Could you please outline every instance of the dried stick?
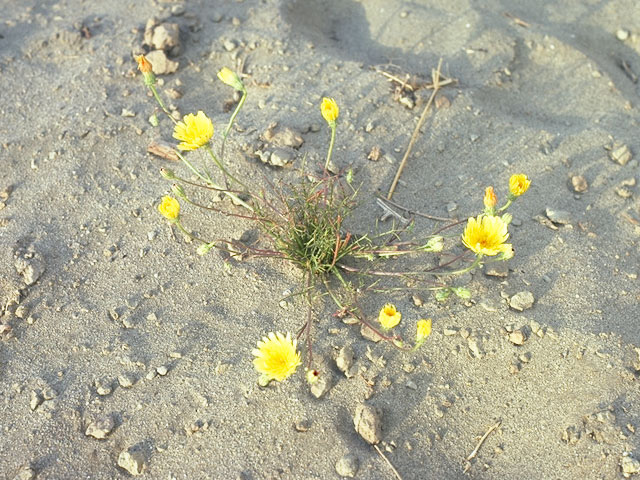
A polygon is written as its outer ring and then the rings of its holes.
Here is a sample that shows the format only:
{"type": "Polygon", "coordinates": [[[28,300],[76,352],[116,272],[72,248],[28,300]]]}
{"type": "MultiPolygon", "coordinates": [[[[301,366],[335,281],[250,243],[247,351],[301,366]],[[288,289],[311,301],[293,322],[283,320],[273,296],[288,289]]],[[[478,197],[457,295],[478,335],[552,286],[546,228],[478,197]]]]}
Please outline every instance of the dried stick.
{"type": "Polygon", "coordinates": [[[425,121],[431,105],[441,85],[440,81],[441,77],[440,70],[441,70],[442,58],[438,61],[438,66],[436,70],[432,72],[433,91],[414,130],[404,156],[398,169],[387,196],[387,199],[391,199],[408,158],[417,139],[421,128],[425,121]]]}
{"type": "Polygon", "coordinates": [[[374,444],[373,446],[379,455],[382,457],[392,470],[398,480],[402,480],[402,478],[399,473],[395,468],[393,465],[384,454],[377,445],[374,444]]]}
{"type": "Polygon", "coordinates": [[[501,426],[501,422],[499,421],[490,427],[480,439],[477,444],[473,451],[470,453],[466,459],[467,463],[465,467],[464,472],[465,474],[471,467],[470,461],[476,457],[482,445],[491,433],[501,426]]]}

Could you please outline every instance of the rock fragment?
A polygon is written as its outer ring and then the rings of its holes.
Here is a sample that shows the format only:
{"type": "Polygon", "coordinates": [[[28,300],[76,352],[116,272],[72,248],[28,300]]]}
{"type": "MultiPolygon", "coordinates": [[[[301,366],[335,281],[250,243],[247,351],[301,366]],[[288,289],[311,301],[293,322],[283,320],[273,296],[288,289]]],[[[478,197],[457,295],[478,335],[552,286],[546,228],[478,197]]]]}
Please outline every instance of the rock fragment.
{"type": "Polygon", "coordinates": [[[566,224],[570,224],[572,220],[570,212],[563,210],[557,210],[552,208],[546,207],[546,215],[549,220],[556,224],[560,224],[564,225],[566,224]]]}
{"type": "Polygon", "coordinates": [[[581,175],[575,175],[571,177],[571,182],[574,192],[579,193],[583,193],[587,191],[588,189],[588,183],[585,177],[581,175]]]}
{"type": "Polygon", "coordinates": [[[44,272],[45,270],[45,264],[42,258],[38,253],[30,251],[25,252],[17,252],[14,265],[18,274],[22,276],[26,285],[34,285],[44,272]]]}
{"type": "Polygon", "coordinates": [[[117,462],[118,466],[124,469],[134,476],[142,475],[145,468],[145,459],[143,454],[138,450],[131,447],[119,454],[117,462]]]}
{"type": "Polygon", "coordinates": [[[294,130],[290,128],[285,128],[275,133],[268,134],[269,131],[265,133],[265,137],[270,144],[277,147],[289,147],[297,149],[303,146],[304,140],[300,134],[294,130]]]}
{"type": "Polygon", "coordinates": [[[89,424],[85,432],[85,435],[93,437],[97,439],[104,439],[110,434],[114,427],[115,423],[112,415],[108,415],[101,417],[89,424]]]}
{"type": "Polygon", "coordinates": [[[523,311],[528,309],[532,307],[534,303],[534,297],[532,293],[528,291],[524,291],[514,294],[509,300],[509,306],[515,310],[519,311],[523,311]]]}
{"type": "Polygon", "coordinates": [[[151,40],[151,47],[157,50],[162,50],[169,53],[174,56],[179,55],[181,50],[178,24],[174,23],[162,23],[154,28],[151,40]]]}
{"type": "Polygon", "coordinates": [[[632,154],[629,148],[626,144],[614,144],[609,150],[609,156],[611,160],[618,164],[623,166],[627,164],[632,158],[632,154]]]}
{"type": "Polygon", "coordinates": [[[318,377],[316,381],[311,385],[310,390],[312,395],[316,398],[320,398],[324,396],[331,388],[331,377],[329,373],[324,373],[318,377]]]}
{"type": "Polygon", "coordinates": [[[352,454],[346,454],[337,461],[335,465],[336,472],[342,477],[347,478],[354,478],[358,472],[359,466],[359,461],[358,457],[352,454]]]}
{"type": "Polygon", "coordinates": [[[354,357],[354,350],[348,345],[341,348],[337,357],[336,358],[336,365],[339,370],[344,373],[347,378],[353,377],[354,375],[351,369],[353,365],[354,357]]]}
{"type": "Polygon", "coordinates": [[[527,338],[525,333],[521,329],[517,329],[512,332],[510,332],[508,338],[511,343],[515,345],[520,346],[524,345],[525,342],[527,338]]]}
{"type": "Polygon", "coordinates": [[[376,444],[380,442],[382,438],[382,413],[380,409],[366,404],[359,404],[356,408],[354,419],[354,424],[356,432],[367,442],[370,444],[376,444]]]}
{"type": "Polygon", "coordinates": [[[633,475],[640,473],[640,461],[632,457],[627,455],[622,457],[620,462],[622,473],[625,478],[629,478],[632,474],[633,475]]]}
{"type": "Polygon", "coordinates": [[[146,57],[152,65],[152,69],[154,74],[159,75],[171,74],[176,72],[179,66],[178,62],[170,60],[167,56],[163,50],[154,50],[145,55],[146,57]]]}
{"type": "Polygon", "coordinates": [[[13,476],[13,480],[34,480],[36,477],[36,473],[34,469],[30,466],[28,465],[23,465],[18,471],[14,477],[13,476]]]}

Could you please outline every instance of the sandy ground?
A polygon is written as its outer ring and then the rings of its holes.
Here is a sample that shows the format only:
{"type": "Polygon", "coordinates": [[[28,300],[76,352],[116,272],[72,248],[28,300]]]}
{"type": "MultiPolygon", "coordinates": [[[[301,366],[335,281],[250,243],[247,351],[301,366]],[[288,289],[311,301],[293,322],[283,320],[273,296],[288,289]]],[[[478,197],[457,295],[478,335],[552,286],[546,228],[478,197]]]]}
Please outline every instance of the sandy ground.
{"type": "MultiPolygon", "coordinates": [[[[144,477],[158,479],[335,479],[337,462],[344,457],[357,460],[356,479],[397,479],[384,459],[354,431],[352,417],[361,402],[382,410],[382,451],[403,479],[617,479],[640,470],[639,354],[640,337],[638,273],[640,222],[637,179],[640,150],[640,9],[634,0],[505,1],[365,0],[109,1],[0,0],[0,191],[0,294],[3,330],[0,348],[0,478],[121,479],[131,475],[117,465],[120,453],[128,449],[144,463],[144,477]],[[317,106],[323,95],[334,96],[342,107],[335,163],[340,167],[352,166],[363,185],[353,229],[371,232],[382,214],[373,194],[387,190],[430,91],[417,90],[413,110],[394,99],[394,85],[378,71],[427,76],[443,57],[443,73],[459,81],[442,89],[437,108],[427,120],[393,200],[422,212],[462,218],[478,210],[484,186],[492,184],[502,196],[511,173],[526,172],[534,183],[515,207],[511,238],[517,252],[504,278],[478,273],[467,279],[473,301],[439,304],[428,294],[419,308],[407,292],[361,299],[372,318],[383,303],[393,300],[408,321],[432,316],[435,329],[424,348],[410,355],[364,339],[357,328],[332,317],[330,306],[317,309],[314,350],[333,386],[322,399],[312,397],[301,373],[282,384],[259,388],[250,353],[257,339],[271,330],[296,331],[305,318],[303,302],[281,300],[298,286],[298,272],[276,261],[250,260],[227,267],[217,252],[202,257],[158,216],[156,205],[169,186],[157,169],[180,165],[145,153],[152,140],[171,140],[171,125],[165,117],[155,129],[147,120],[154,110],[131,56],[141,52],[146,21],[153,17],[179,26],[181,47],[178,72],[163,77],[164,87],[184,93],[166,101],[183,114],[203,108],[221,131],[233,93],[214,79],[217,69],[243,61],[250,96],[229,146],[231,171],[259,185],[264,177],[293,179],[294,169],[269,167],[250,154],[271,121],[298,131],[305,141],[292,162],[299,167],[303,157],[321,163],[328,136],[317,106]],[[353,347],[358,374],[349,379],[335,368],[334,356],[343,346],[353,347]],[[513,295],[525,290],[534,294],[533,307],[520,313],[507,305],[513,295]],[[469,465],[465,460],[485,432],[499,421],[469,465]],[[510,330],[524,331],[524,344],[515,346],[508,338],[510,330]],[[376,163],[366,157],[376,145],[384,154],[376,163]],[[84,434],[95,423],[104,440],[84,434]]],[[[238,238],[252,225],[185,208],[185,223],[205,235],[238,238]]],[[[396,265],[418,268],[433,259],[416,257],[396,265]]],[[[435,223],[418,219],[416,234],[430,233],[435,223]]]]}

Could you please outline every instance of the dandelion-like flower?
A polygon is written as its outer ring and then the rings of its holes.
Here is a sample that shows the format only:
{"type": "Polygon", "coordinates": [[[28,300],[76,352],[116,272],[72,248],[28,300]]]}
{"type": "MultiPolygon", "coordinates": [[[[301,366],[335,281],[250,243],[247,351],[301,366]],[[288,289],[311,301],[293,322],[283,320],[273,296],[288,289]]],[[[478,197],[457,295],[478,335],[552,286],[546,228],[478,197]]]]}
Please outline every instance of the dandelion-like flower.
{"type": "Polygon", "coordinates": [[[300,353],[296,351],[297,341],[291,338],[290,332],[285,335],[279,332],[270,332],[268,336],[257,342],[257,348],[252,351],[253,355],[256,357],[253,361],[255,369],[267,379],[272,380],[283,381],[294,373],[296,369],[301,363],[300,353]]]}
{"type": "Polygon", "coordinates": [[[196,115],[192,114],[185,115],[182,120],[175,125],[174,130],[173,137],[182,142],[177,146],[181,150],[195,150],[207,144],[213,136],[214,130],[213,123],[202,111],[198,111],[196,115]]]}
{"type": "Polygon", "coordinates": [[[505,243],[509,236],[507,225],[500,216],[481,215],[476,218],[469,218],[462,237],[462,241],[464,245],[478,255],[494,256],[498,254],[512,249],[512,245],[505,243]]]}
{"type": "Polygon", "coordinates": [[[485,189],[484,200],[483,198],[485,209],[490,211],[490,210],[494,209],[497,203],[497,197],[492,186],[490,186],[485,189]]]}
{"type": "Polygon", "coordinates": [[[397,311],[395,306],[390,303],[386,303],[380,311],[378,319],[381,325],[385,329],[391,329],[398,325],[401,320],[401,313],[397,311]]]}
{"type": "Polygon", "coordinates": [[[245,88],[239,76],[233,71],[227,67],[223,67],[217,74],[218,78],[225,84],[239,91],[244,91],[245,88]]]}
{"type": "Polygon", "coordinates": [[[324,97],[321,104],[321,113],[323,117],[330,126],[334,126],[338,118],[339,114],[339,108],[336,102],[333,98],[324,97]]]}
{"type": "Polygon", "coordinates": [[[172,197],[168,196],[164,196],[161,202],[158,206],[159,212],[166,218],[171,221],[175,221],[179,216],[180,206],[178,201],[172,197]]]}
{"type": "Polygon", "coordinates": [[[525,193],[528,189],[531,182],[525,174],[515,174],[510,177],[509,184],[509,188],[511,196],[515,198],[520,196],[525,193]]]}
{"type": "Polygon", "coordinates": [[[422,319],[417,322],[416,331],[416,342],[422,342],[430,335],[432,328],[432,319],[422,319]]]}

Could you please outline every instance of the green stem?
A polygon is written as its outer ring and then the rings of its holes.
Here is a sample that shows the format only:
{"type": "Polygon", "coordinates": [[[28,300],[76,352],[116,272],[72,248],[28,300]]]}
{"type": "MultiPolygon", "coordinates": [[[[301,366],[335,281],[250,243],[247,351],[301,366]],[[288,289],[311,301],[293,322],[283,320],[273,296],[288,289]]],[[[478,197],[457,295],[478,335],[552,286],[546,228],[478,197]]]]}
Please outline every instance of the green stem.
{"type": "Polygon", "coordinates": [[[225,176],[227,176],[240,185],[244,188],[248,190],[247,186],[237,179],[227,171],[218,157],[214,153],[210,146],[206,145],[204,148],[209,154],[212,158],[215,163],[225,176]]]}
{"type": "Polygon", "coordinates": [[[468,272],[474,269],[482,264],[482,255],[477,255],[476,259],[474,261],[469,267],[459,270],[451,272],[444,272],[448,275],[454,275],[463,274],[468,272]]]}
{"type": "Polygon", "coordinates": [[[170,119],[175,124],[179,123],[172,116],[164,104],[164,103],[160,97],[155,86],[156,85],[149,85],[149,87],[155,98],[160,107],[163,111],[170,119]]]}
{"type": "Polygon", "coordinates": [[[497,210],[497,212],[501,212],[505,210],[513,203],[513,199],[509,198],[505,204],[505,205],[501,207],[501,208],[497,210]]]}
{"type": "Polygon", "coordinates": [[[179,219],[177,219],[174,223],[182,232],[190,238],[194,240],[199,241],[205,244],[206,244],[210,243],[194,235],[190,232],[185,229],[179,219]]]}
{"type": "Polygon", "coordinates": [[[336,127],[335,123],[331,125],[330,124],[331,130],[331,136],[330,143],[325,164],[324,170],[327,171],[331,158],[334,145],[336,131],[336,127]]]}
{"type": "Polygon", "coordinates": [[[213,183],[210,178],[211,177],[208,178],[205,176],[184,157],[181,153],[176,150],[174,150],[177,155],[186,166],[196,175],[202,180],[206,183],[213,183]]]}
{"type": "Polygon", "coordinates": [[[229,133],[235,121],[237,115],[244,104],[247,96],[247,91],[244,89],[240,100],[234,111],[226,128],[223,134],[223,137],[221,145],[220,154],[221,159],[224,160],[224,152],[226,140],[229,133]]]}

